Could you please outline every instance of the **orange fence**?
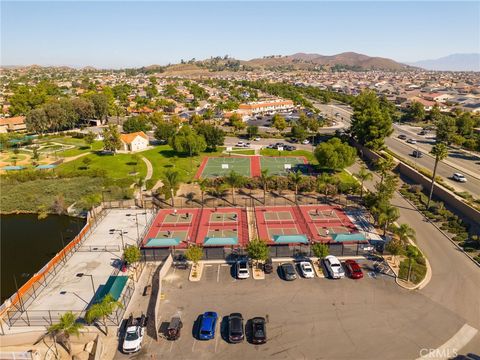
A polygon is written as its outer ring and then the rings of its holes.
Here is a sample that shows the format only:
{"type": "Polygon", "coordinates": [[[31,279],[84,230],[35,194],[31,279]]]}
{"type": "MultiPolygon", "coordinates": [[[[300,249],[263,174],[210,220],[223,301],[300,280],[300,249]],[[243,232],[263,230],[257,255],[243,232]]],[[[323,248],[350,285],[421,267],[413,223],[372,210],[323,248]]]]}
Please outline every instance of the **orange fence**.
{"type": "Polygon", "coordinates": [[[91,229],[92,221],[89,221],[83,228],[77,236],[58,253],[39,271],[28,280],[25,284],[21,286],[19,290],[2,304],[0,311],[0,317],[8,310],[19,303],[21,308],[23,308],[25,303],[24,297],[33,291],[34,295],[40,287],[42,281],[44,282],[43,286],[46,286],[47,275],[51,275],[52,269],[56,273],[56,268],[60,263],[62,261],[66,261],[66,258],[71,256],[78,248],[85,239],[87,234],[91,229]],[[37,285],[37,289],[35,289],[35,285],[37,285]],[[6,303],[10,300],[10,304],[6,303]]]}

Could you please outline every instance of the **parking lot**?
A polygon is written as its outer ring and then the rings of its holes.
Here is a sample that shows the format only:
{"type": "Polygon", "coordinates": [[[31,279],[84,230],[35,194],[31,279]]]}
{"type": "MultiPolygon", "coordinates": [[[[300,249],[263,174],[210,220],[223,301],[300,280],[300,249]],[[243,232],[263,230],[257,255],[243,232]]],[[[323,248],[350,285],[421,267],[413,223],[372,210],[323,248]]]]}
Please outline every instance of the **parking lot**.
{"type": "MultiPolygon", "coordinates": [[[[165,359],[247,359],[271,358],[278,359],[367,359],[371,358],[394,359],[408,359],[417,358],[421,349],[438,347],[451,337],[463,325],[464,320],[418,293],[404,290],[397,286],[393,278],[387,275],[374,274],[372,261],[360,260],[365,276],[359,280],[348,279],[334,280],[322,278],[305,279],[300,276],[294,281],[285,281],[277,274],[279,262],[274,264],[275,272],[267,275],[265,280],[238,280],[234,278],[232,268],[226,264],[207,264],[200,282],[188,282],[188,271],[171,269],[163,281],[159,323],[168,323],[172,316],[180,315],[184,324],[180,339],[175,341],[145,339],[141,352],[129,357],[140,359],[160,358],[165,359]],[[263,345],[253,345],[248,341],[238,344],[230,344],[225,339],[225,317],[234,312],[242,313],[244,322],[258,315],[267,318],[267,343],[263,345]],[[198,317],[206,311],[216,311],[219,316],[215,339],[208,341],[200,341],[195,338],[198,324],[198,317]]],[[[117,354],[117,358],[129,358],[125,355],[117,354]]]]}

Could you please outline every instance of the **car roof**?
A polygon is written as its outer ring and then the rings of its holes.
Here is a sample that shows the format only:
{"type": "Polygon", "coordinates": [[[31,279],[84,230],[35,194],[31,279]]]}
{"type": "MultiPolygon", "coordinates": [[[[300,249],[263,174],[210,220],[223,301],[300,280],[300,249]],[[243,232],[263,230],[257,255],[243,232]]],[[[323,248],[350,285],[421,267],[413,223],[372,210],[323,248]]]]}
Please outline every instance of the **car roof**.
{"type": "Polygon", "coordinates": [[[252,317],[252,322],[257,323],[261,322],[265,322],[266,321],[265,318],[261,317],[254,317],[253,319],[252,317]]]}
{"type": "Polygon", "coordinates": [[[460,173],[454,173],[454,175],[463,177],[464,175],[460,173]]]}
{"type": "Polygon", "coordinates": [[[327,258],[330,263],[340,264],[340,261],[336,257],[332,255],[329,255],[325,257],[326,260],[327,258]]]}

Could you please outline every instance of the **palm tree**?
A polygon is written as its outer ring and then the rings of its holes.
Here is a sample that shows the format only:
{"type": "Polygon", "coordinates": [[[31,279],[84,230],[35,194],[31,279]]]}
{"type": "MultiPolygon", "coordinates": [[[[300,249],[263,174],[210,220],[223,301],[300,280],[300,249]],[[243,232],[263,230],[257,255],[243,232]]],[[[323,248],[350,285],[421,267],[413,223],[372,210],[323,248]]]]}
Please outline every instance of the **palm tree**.
{"type": "Polygon", "coordinates": [[[85,315],[85,319],[88,323],[92,323],[99,319],[102,319],[105,327],[105,334],[108,335],[107,317],[111,315],[117,308],[123,308],[122,303],[114,299],[112,295],[108,294],[103,298],[101,302],[93,304],[89,309],[85,315]]]}
{"type": "Polygon", "coordinates": [[[272,177],[273,176],[268,175],[268,169],[262,169],[261,172],[261,174],[259,178],[263,188],[263,190],[264,206],[266,203],[266,195],[268,183],[271,181],[272,177]]]}
{"type": "Polygon", "coordinates": [[[323,194],[325,198],[325,203],[327,202],[327,198],[329,191],[331,187],[332,176],[325,172],[324,171],[321,175],[317,177],[316,183],[317,187],[317,191],[323,193],[323,194]]]}
{"type": "Polygon", "coordinates": [[[244,183],[244,177],[234,171],[231,171],[228,175],[224,177],[224,179],[225,183],[229,185],[231,187],[232,195],[232,200],[234,205],[236,204],[235,197],[235,188],[237,188],[241,187],[244,183]]]}
{"type": "Polygon", "coordinates": [[[358,173],[354,174],[360,181],[361,186],[360,191],[360,195],[362,200],[363,200],[364,182],[372,179],[373,178],[373,174],[370,172],[368,170],[364,165],[362,165],[358,173]]]}
{"type": "Polygon", "coordinates": [[[405,252],[405,256],[409,259],[409,266],[407,278],[407,281],[410,281],[411,269],[412,264],[412,260],[416,259],[419,255],[419,251],[417,247],[410,245],[408,245],[405,252]]]}
{"type": "Polygon", "coordinates": [[[169,169],[166,170],[164,174],[163,181],[165,189],[165,191],[170,191],[171,199],[172,203],[172,207],[174,207],[174,194],[176,191],[180,182],[179,173],[176,171],[169,169]]]}
{"type": "Polygon", "coordinates": [[[435,160],[433,172],[432,177],[431,186],[428,200],[426,208],[429,209],[430,204],[433,193],[438,162],[444,159],[448,156],[448,150],[447,146],[443,143],[439,143],[435,145],[431,149],[430,153],[435,156],[435,160]]]}
{"type": "Polygon", "coordinates": [[[223,198],[227,191],[226,186],[227,185],[216,182],[211,188],[210,186],[206,192],[210,195],[216,198],[223,198]]]}
{"type": "Polygon", "coordinates": [[[70,356],[71,352],[70,335],[74,335],[78,337],[83,326],[81,323],[77,322],[77,319],[73,313],[70,311],[63,314],[60,318],[59,322],[50,326],[47,331],[52,336],[56,345],[58,338],[62,344],[67,351],[70,356]]]}
{"type": "Polygon", "coordinates": [[[395,163],[391,156],[387,156],[386,158],[379,158],[376,162],[376,166],[381,176],[381,179],[380,184],[383,184],[384,177],[388,174],[389,171],[393,170],[394,166],[395,168],[395,163]]]}
{"type": "Polygon", "coordinates": [[[383,226],[383,236],[387,235],[386,234],[386,231],[389,225],[399,218],[399,209],[387,203],[383,203],[381,204],[380,204],[377,210],[378,216],[377,221],[380,226],[383,226]]]}
{"type": "Polygon", "coordinates": [[[290,181],[294,184],[295,190],[295,202],[297,202],[298,187],[302,182],[304,178],[303,174],[298,170],[297,172],[293,172],[289,173],[288,177],[290,181]]]}
{"type": "Polygon", "coordinates": [[[208,188],[209,182],[209,180],[207,179],[198,179],[197,182],[200,188],[201,194],[201,199],[202,207],[204,204],[204,195],[208,188]]]}
{"type": "Polygon", "coordinates": [[[416,234],[414,229],[407,224],[402,224],[398,227],[395,227],[393,231],[399,238],[403,243],[407,243],[409,238],[413,240],[415,240],[415,238],[416,234]]]}

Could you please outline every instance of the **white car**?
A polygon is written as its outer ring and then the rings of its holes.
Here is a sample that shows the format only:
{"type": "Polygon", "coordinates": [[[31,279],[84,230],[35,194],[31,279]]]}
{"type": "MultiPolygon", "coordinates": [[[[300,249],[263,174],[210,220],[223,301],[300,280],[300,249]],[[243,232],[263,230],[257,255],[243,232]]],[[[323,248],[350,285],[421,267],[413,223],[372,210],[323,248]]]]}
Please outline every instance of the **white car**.
{"type": "Polygon", "coordinates": [[[236,264],[236,268],[237,278],[240,279],[245,279],[249,278],[250,274],[249,271],[248,262],[246,261],[238,261],[236,264]]]}
{"type": "Polygon", "coordinates": [[[329,255],[324,258],[324,263],[326,268],[329,273],[330,277],[333,279],[339,279],[345,277],[345,273],[340,261],[336,257],[332,255],[329,255]]]}
{"type": "Polygon", "coordinates": [[[454,180],[460,182],[467,182],[467,180],[463,174],[459,173],[454,173],[452,177],[453,179],[454,180]]]}
{"type": "Polygon", "coordinates": [[[127,322],[125,335],[122,347],[122,351],[126,354],[130,354],[135,353],[141,350],[144,335],[146,324],[146,318],[143,314],[141,318],[134,319],[132,315],[131,315],[127,322]]]}
{"type": "Polygon", "coordinates": [[[244,141],[241,141],[237,142],[236,146],[239,147],[245,147],[246,143],[242,142],[244,141]]]}
{"type": "Polygon", "coordinates": [[[299,263],[299,265],[300,269],[304,278],[314,278],[314,271],[312,266],[310,262],[304,261],[303,261],[299,263]]]}
{"type": "Polygon", "coordinates": [[[306,145],[310,143],[309,140],[305,139],[302,143],[302,144],[306,145]]]}
{"type": "Polygon", "coordinates": [[[260,141],[262,139],[260,137],[256,137],[252,140],[256,141],[260,141]]]}
{"type": "Polygon", "coordinates": [[[407,143],[414,144],[418,143],[417,142],[415,139],[411,138],[410,137],[407,141],[407,143]]]}

